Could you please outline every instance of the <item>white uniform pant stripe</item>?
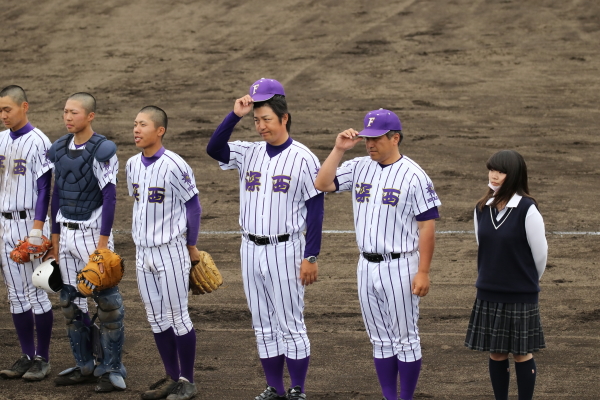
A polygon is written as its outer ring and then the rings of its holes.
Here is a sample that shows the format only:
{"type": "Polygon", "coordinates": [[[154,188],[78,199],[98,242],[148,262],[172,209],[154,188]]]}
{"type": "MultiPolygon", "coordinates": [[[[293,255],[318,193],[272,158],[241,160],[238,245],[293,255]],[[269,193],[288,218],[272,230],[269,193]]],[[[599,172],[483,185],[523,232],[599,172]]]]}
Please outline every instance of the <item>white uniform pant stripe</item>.
{"type": "MultiPolygon", "coordinates": [[[[89,257],[96,249],[100,234],[100,229],[83,227],[81,225],[79,229],[69,229],[61,224],[61,231],[59,245],[59,264],[63,283],[77,287],[76,277],[78,272],[83,269],[89,261],[89,257]]],[[[73,301],[84,313],[88,311],[87,298],[75,298],[73,301]]],[[[108,245],[109,249],[114,250],[113,236],[111,232],[108,245]]]]}
{"type": "Polygon", "coordinates": [[[185,335],[193,329],[193,324],[189,316],[188,307],[189,276],[191,264],[184,236],[179,236],[170,242],[161,246],[149,247],[136,246],[136,272],[139,291],[146,310],[148,320],[154,333],[160,333],[172,327],[177,336],[185,335]]]}
{"type": "Polygon", "coordinates": [[[242,237],[241,253],[244,288],[248,305],[252,315],[252,324],[257,340],[257,345],[260,358],[269,358],[283,354],[287,357],[293,359],[302,359],[310,356],[310,344],[306,331],[303,314],[304,308],[304,288],[299,279],[299,271],[306,239],[302,236],[298,239],[276,244],[259,246],[242,237]]]}
{"type": "MultiPolygon", "coordinates": [[[[11,313],[18,314],[25,312],[32,309],[35,314],[42,314],[51,310],[52,306],[47,294],[45,291],[34,286],[32,282],[32,276],[35,269],[42,262],[40,258],[24,264],[15,263],[10,257],[10,253],[19,241],[25,238],[33,227],[33,220],[13,219],[9,220],[0,215],[0,227],[2,234],[0,238],[0,246],[3,278],[7,287],[8,297],[11,313]]],[[[43,234],[48,237],[47,223],[45,227],[43,234]]]]}
{"type": "Polygon", "coordinates": [[[421,359],[421,350],[417,324],[419,316],[419,297],[412,294],[412,282],[417,271],[419,255],[415,254],[409,257],[378,263],[369,262],[361,256],[359,260],[357,271],[359,298],[366,330],[373,346],[373,357],[378,358],[385,358],[397,356],[400,361],[411,362],[421,359]]]}

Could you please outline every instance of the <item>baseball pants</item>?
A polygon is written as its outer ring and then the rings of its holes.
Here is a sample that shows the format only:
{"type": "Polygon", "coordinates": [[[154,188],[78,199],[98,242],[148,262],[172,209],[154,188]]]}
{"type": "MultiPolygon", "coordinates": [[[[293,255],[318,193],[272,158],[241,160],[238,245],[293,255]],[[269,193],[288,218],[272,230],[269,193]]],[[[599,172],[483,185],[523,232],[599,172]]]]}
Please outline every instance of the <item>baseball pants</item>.
{"type": "Polygon", "coordinates": [[[377,263],[367,261],[361,256],[359,260],[357,271],[359,300],[366,329],[373,347],[373,358],[385,358],[396,356],[400,361],[411,362],[421,359],[421,349],[417,323],[419,318],[419,296],[412,294],[412,282],[418,270],[419,254],[414,253],[408,257],[377,263]]]}
{"type": "MultiPolygon", "coordinates": [[[[96,250],[100,234],[100,229],[86,227],[79,225],[79,229],[69,229],[61,224],[61,231],[59,243],[59,264],[63,283],[77,287],[76,277],[78,272],[83,269],[89,261],[89,256],[96,250]]],[[[88,308],[87,299],[78,297],[72,300],[79,308],[84,313],[88,312],[88,308]]],[[[112,232],[109,238],[108,248],[114,251],[114,244],[112,232]]]]}
{"type": "Polygon", "coordinates": [[[278,356],[283,354],[287,357],[293,359],[304,359],[310,355],[310,344],[307,334],[303,316],[304,304],[304,286],[300,283],[299,274],[305,243],[304,235],[298,235],[287,242],[263,245],[258,245],[244,237],[242,238],[241,253],[243,282],[248,305],[252,315],[252,325],[256,335],[259,358],[269,358],[278,356]]]}
{"type": "MultiPolygon", "coordinates": [[[[33,309],[34,314],[42,314],[51,310],[52,306],[47,294],[45,291],[34,286],[32,282],[32,276],[35,268],[41,264],[41,258],[34,259],[30,262],[23,264],[19,264],[10,259],[10,253],[17,244],[19,240],[23,240],[28,234],[33,227],[34,219],[34,210],[26,211],[28,219],[20,219],[19,212],[13,212],[13,219],[7,219],[3,216],[0,216],[0,229],[2,233],[0,237],[0,246],[3,278],[7,288],[11,314],[19,314],[33,309]]],[[[43,230],[44,236],[49,237],[48,224],[46,223],[43,230]]]]}
{"type": "Polygon", "coordinates": [[[184,236],[179,236],[170,242],[160,246],[148,247],[136,246],[136,272],[139,291],[146,310],[148,320],[154,333],[160,333],[172,327],[177,336],[185,335],[193,329],[193,324],[189,316],[188,307],[189,276],[191,265],[190,257],[186,245],[186,240],[184,236]]]}

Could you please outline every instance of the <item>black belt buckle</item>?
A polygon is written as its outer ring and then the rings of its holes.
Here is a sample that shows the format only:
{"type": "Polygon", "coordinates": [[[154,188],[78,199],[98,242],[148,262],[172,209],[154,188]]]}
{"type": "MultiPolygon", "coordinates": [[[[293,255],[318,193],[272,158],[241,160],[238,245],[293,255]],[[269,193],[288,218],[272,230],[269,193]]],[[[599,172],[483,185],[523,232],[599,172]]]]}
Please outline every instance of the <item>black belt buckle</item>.
{"type": "MultiPolygon", "coordinates": [[[[271,242],[269,236],[257,236],[252,234],[248,234],[248,239],[256,244],[261,246],[270,244],[271,242]]],[[[288,234],[284,234],[277,236],[277,241],[280,242],[285,242],[289,240],[290,235],[288,234]]]]}
{"type": "Polygon", "coordinates": [[[80,224],[74,223],[66,222],[68,223],[63,223],[63,226],[67,227],[70,230],[77,230],[79,229],[79,225],[80,224]]]}

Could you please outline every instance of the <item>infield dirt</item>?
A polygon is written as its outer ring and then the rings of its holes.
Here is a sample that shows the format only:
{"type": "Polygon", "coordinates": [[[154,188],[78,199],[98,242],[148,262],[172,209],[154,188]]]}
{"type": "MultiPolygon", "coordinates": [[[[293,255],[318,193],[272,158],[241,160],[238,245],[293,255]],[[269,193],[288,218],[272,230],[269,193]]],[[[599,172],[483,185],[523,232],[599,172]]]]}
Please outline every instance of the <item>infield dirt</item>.
{"type": "MultiPolygon", "coordinates": [[[[385,1],[135,1],[129,0],[96,2],[23,0],[4,4],[0,11],[2,30],[0,50],[1,85],[18,84],[26,88],[30,102],[30,120],[53,140],[66,133],[60,116],[67,95],[88,90],[99,99],[95,130],[117,142],[120,164],[117,217],[114,223],[116,250],[130,261],[121,285],[126,305],[126,341],[123,358],[128,370],[127,391],[102,395],[93,393],[93,385],[59,388],[51,382],[58,372],[73,365],[57,296],[53,296],[55,322],[51,353],[52,376],[41,383],[0,380],[0,399],[135,399],[164,373],[136,286],[134,264],[135,249],[130,235],[132,199],[127,194],[124,165],[137,152],[132,139],[133,118],[141,107],[152,103],[166,109],[170,119],[164,146],[183,156],[195,171],[203,210],[199,247],[210,252],[224,275],[225,287],[209,295],[190,297],[190,310],[198,336],[195,377],[199,390],[198,399],[252,399],[265,387],[242,287],[238,235],[209,233],[238,231],[238,184],[236,172],[223,172],[204,152],[209,136],[252,82],[266,76],[283,82],[293,118],[292,137],[310,147],[323,162],[332,147],[336,134],[346,128],[360,129],[365,112],[382,107],[398,112],[406,135],[401,150],[427,170],[443,203],[431,276],[432,290],[421,302],[420,327],[424,358],[416,399],[492,399],[485,354],[468,350],[462,345],[475,292],[477,248],[473,234],[447,232],[472,230],[472,208],[488,184],[485,160],[496,150],[511,148],[520,152],[528,162],[531,192],[537,199],[548,230],[549,264],[542,281],[541,310],[548,348],[535,355],[539,369],[536,399],[600,399],[599,236],[556,232],[598,232],[599,226],[600,137],[598,133],[600,89],[600,4],[593,0],[481,1],[477,0],[385,1]]],[[[358,254],[353,233],[326,233],[323,237],[319,281],[306,290],[306,320],[313,349],[306,390],[309,399],[381,399],[357,297],[355,271],[358,254]]],[[[350,194],[326,195],[325,230],[353,230],[350,194]]],[[[0,310],[0,367],[10,366],[21,354],[6,300],[0,310]]],[[[246,116],[233,133],[235,139],[258,140],[251,119],[246,116]]],[[[364,155],[364,148],[357,146],[346,158],[364,155]]],[[[516,382],[513,372],[511,398],[516,399],[516,382]]],[[[7,299],[5,287],[0,284],[0,297],[7,299]]]]}

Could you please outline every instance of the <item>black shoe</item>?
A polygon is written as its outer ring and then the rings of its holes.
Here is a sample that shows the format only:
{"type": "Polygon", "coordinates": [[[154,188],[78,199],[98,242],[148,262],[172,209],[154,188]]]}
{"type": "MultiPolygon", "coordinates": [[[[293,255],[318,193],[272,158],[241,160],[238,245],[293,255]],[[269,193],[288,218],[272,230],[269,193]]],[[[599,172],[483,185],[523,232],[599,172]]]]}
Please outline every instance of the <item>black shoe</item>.
{"type": "Polygon", "coordinates": [[[167,400],[187,400],[193,398],[197,393],[197,389],[195,384],[183,379],[180,379],[175,387],[171,392],[167,398],[167,400]]]}
{"type": "Polygon", "coordinates": [[[177,386],[178,382],[173,380],[168,374],[165,377],[150,386],[149,390],[143,393],[141,397],[145,400],[150,400],[163,399],[167,397],[173,390],[177,386]]]}
{"type": "MultiPolygon", "coordinates": [[[[98,378],[97,384],[94,390],[99,393],[107,392],[111,392],[116,390],[120,391],[125,389],[125,386],[120,387],[113,384],[110,378],[110,373],[106,373],[98,378]]],[[[120,375],[116,374],[119,378],[120,378],[120,375]]],[[[123,382],[122,378],[120,382],[123,382]]]]}
{"type": "Polygon", "coordinates": [[[266,388],[260,395],[256,396],[254,400],[287,400],[288,398],[286,395],[280,396],[277,394],[277,390],[273,387],[271,386],[267,386],[266,388]]]}
{"type": "Polygon", "coordinates": [[[87,375],[82,375],[78,366],[74,368],[70,368],[60,373],[54,380],[55,385],[60,386],[65,386],[81,384],[94,382],[97,378],[93,374],[87,375]]]}
{"type": "Polygon", "coordinates": [[[13,379],[20,378],[30,369],[33,364],[33,360],[30,359],[28,355],[24,354],[8,369],[0,371],[0,377],[7,379],[13,379]]]}
{"type": "Polygon", "coordinates": [[[290,388],[288,391],[287,398],[290,400],[302,400],[306,399],[306,395],[305,394],[301,392],[301,387],[299,386],[295,386],[294,388],[290,388]]]}
{"type": "Polygon", "coordinates": [[[50,365],[44,358],[40,356],[36,356],[33,361],[32,365],[26,373],[21,377],[25,380],[30,381],[40,381],[44,379],[48,375],[50,371],[50,365]]]}

